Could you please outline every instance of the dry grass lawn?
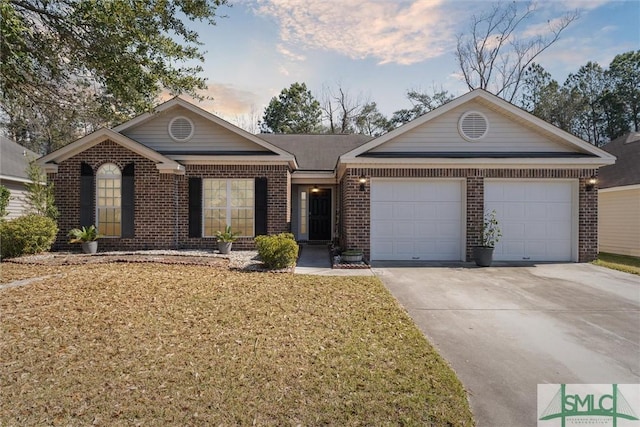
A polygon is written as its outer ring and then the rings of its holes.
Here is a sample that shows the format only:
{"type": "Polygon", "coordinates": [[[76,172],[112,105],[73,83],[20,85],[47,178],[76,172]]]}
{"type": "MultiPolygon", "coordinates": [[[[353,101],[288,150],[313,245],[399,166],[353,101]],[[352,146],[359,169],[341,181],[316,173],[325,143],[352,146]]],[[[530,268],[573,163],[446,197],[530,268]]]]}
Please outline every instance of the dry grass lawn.
{"type": "Polygon", "coordinates": [[[103,264],[47,268],[3,263],[0,267],[2,283],[46,274],[50,277],[25,286],[0,289],[0,426],[51,425],[382,425],[473,426],[467,399],[459,381],[377,279],[358,277],[325,277],[259,273],[241,273],[213,267],[148,264],[103,264]]]}

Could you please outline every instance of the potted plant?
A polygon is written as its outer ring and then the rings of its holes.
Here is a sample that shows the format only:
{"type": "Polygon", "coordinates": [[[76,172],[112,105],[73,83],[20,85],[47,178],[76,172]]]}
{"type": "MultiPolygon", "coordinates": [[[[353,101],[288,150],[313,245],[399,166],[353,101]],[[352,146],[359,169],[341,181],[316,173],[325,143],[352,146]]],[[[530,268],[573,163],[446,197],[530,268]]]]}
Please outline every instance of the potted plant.
{"type": "Polygon", "coordinates": [[[98,232],[94,225],[88,227],[84,226],[78,230],[78,228],[70,230],[69,234],[67,235],[71,237],[70,243],[81,243],[83,252],[87,254],[96,254],[98,245],[97,239],[101,237],[98,232]]]}
{"type": "Polygon", "coordinates": [[[231,251],[232,243],[236,241],[239,233],[232,232],[231,227],[227,226],[224,231],[218,231],[214,234],[217,239],[218,245],[218,249],[221,254],[227,254],[231,251]]]}
{"type": "Polygon", "coordinates": [[[474,260],[478,266],[487,267],[492,264],[493,252],[496,244],[502,235],[496,215],[496,210],[491,210],[493,211],[485,213],[481,232],[481,245],[474,247],[473,250],[474,260]]]}
{"type": "Polygon", "coordinates": [[[363,253],[362,250],[356,249],[353,249],[342,252],[341,257],[341,261],[344,262],[350,263],[355,262],[361,262],[363,257],[363,253]]]}

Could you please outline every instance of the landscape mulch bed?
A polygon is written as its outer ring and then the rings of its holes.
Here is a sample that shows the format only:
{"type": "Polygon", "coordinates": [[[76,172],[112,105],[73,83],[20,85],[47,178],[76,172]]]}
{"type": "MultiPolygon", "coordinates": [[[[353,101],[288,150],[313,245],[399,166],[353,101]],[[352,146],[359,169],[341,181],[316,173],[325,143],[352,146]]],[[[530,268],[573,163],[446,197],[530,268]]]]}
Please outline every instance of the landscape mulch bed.
{"type": "Polygon", "coordinates": [[[229,264],[229,259],[211,256],[177,255],[160,254],[154,255],[129,253],[109,255],[110,254],[96,254],[92,255],[65,253],[49,253],[45,254],[8,259],[2,262],[24,264],[54,266],[71,265],[98,264],[121,263],[154,263],[174,265],[198,265],[218,267],[227,267],[229,264]]]}

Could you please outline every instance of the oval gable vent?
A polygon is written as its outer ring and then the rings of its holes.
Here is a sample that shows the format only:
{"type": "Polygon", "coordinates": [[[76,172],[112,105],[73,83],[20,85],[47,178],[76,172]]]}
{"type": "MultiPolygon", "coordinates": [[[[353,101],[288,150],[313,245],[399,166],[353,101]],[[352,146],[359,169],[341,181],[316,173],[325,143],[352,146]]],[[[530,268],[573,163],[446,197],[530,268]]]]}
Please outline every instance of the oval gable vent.
{"type": "Polygon", "coordinates": [[[459,131],[462,137],[470,141],[475,141],[483,138],[488,133],[489,124],[485,115],[476,111],[470,111],[463,114],[459,122],[459,131]]]}
{"type": "Polygon", "coordinates": [[[181,117],[176,117],[170,121],[169,126],[169,133],[172,139],[178,142],[184,142],[189,140],[193,136],[194,130],[194,126],[192,121],[186,117],[180,116],[181,117]]]}

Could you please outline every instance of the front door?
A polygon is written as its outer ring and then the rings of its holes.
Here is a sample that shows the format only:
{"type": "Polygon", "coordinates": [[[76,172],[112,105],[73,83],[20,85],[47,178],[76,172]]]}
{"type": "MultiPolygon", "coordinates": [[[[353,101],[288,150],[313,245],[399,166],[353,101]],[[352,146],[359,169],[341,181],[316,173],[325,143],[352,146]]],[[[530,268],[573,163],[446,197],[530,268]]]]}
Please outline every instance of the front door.
{"type": "Polygon", "coordinates": [[[309,218],[309,240],[331,240],[331,189],[318,189],[318,191],[312,191],[310,195],[309,218]]]}

